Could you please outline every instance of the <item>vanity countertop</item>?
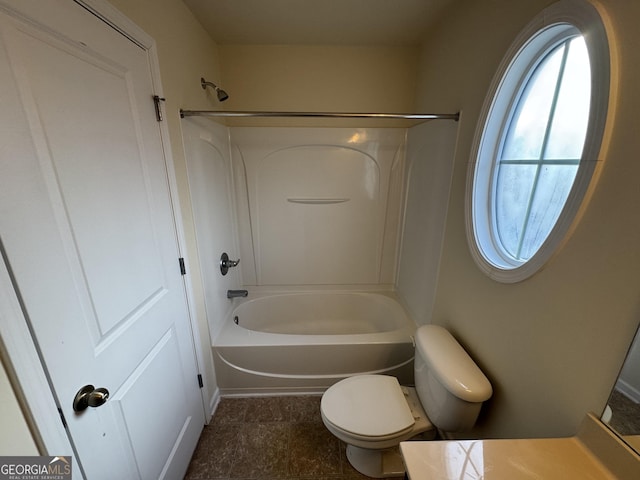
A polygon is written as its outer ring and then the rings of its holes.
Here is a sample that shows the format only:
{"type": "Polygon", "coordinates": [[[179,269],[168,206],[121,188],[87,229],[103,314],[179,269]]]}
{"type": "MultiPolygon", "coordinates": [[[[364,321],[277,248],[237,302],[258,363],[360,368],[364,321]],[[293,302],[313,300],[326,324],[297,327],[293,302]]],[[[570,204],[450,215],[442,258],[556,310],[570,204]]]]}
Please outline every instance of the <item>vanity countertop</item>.
{"type": "Polygon", "coordinates": [[[410,480],[518,480],[523,479],[566,480],[575,479],[584,480],[637,479],[640,471],[640,459],[621,442],[619,447],[613,444],[618,441],[597,419],[589,415],[577,436],[568,438],[499,440],[423,441],[402,442],[400,447],[410,480]]]}
{"type": "Polygon", "coordinates": [[[491,440],[420,442],[402,442],[401,448],[410,480],[447,480],[451,479],[480,480],[558,479],[605,480],[616,478],[594,457],[585,452],[584,446],[575,438],[557,439],[491,440]]]}

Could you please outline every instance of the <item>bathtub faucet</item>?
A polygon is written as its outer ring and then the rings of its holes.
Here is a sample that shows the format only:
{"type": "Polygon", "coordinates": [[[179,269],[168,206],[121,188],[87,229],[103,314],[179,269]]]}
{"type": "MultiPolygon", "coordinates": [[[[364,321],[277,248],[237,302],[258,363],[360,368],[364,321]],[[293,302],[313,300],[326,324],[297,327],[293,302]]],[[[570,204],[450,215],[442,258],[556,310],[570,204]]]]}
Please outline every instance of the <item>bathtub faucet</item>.
{"type": "Polygon", "coordinates": [[[248,295],[248,291],[246,290],[227,290],[227,298],[231,299],[234,298],[243,297],[247,297],[248,295]]]}

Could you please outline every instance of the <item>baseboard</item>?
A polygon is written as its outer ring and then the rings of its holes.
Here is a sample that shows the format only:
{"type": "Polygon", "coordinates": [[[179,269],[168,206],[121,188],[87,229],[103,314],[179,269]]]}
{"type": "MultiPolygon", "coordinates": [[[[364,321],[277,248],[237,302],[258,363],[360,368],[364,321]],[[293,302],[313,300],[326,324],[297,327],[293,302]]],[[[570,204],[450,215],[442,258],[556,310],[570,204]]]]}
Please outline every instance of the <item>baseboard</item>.
{"type": "Polygon", "coordinates": [[[621,379],[616,382],[615,389],[617,390],[625,396],[635,403],[640,403],[640,390],[631,385],[627,382],[621,379]]]}
{"type": "Polygon", "coordinates": [[[282,389],[276,388],[266,388],[248,389],[244,388],[234,389],[223,389],[221,392],[220,397],[225,398],[259,397],[284,396],[321,396],[327,388],[319,388],[315,387],[303,388],[286,388],[282,389]]]}
{"type": "Polygon", "coordinates": [[[210,412],[208,416],[207,423],[208,423],[215,413],[216,410],[221,398],[221,394],[220,390],[217,386],[210,400],[209,405],[208,411],[210,412]]]}

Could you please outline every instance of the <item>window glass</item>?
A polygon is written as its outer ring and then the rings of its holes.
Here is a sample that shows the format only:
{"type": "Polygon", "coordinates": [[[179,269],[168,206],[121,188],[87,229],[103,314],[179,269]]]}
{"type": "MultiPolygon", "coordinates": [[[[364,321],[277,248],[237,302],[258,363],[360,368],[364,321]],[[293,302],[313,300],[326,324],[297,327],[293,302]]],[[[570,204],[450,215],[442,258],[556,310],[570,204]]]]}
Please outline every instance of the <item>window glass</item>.
{"type": "Polygon", "coordinates": [[[496,164],[498,171],[495,189],[495,226],[500,249],[515,262],[525,261],[532,257],[541,246],[553,228],[567,199],[577,171],[586,133],[590,92],[590,75],[588,58],[582,36],[568,37],[548,52],[542,52],[539,63],[530,71],[524,71],[525,86],[515,105],[515,114],[508,124],[502,153],[496,164]]]}
{"type": "Polygon", "coordinates": [[[536,159],[540,156],[554,99],[555,87],[558,77],[562,57],[560,49],[555,49],[534,72],[527,84],[525,89],[517,105],[515,116],[509,125],[502,159],[536,159]]]}
{"type": "Polygon", "coordinates": [[[584,40],[582,36],[572,39],[556,107],[545,157],[558,159],[571,158],[580,158],[588,124],[589,115],[591,79],[588,56],[584,40]]]}

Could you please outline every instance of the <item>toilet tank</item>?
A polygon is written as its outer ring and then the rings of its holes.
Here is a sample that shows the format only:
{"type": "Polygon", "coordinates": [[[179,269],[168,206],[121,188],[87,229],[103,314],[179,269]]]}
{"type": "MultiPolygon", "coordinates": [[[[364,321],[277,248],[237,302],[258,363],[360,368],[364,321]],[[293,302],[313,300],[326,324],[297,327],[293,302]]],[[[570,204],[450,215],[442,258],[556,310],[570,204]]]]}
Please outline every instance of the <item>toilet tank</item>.
{"type": "Polygon", "coordinates": [[[483,373],[462,347],[448,331],[442,327],[434,325],[425,325],[416,330],[416,351],[414,368],[416,389],[421,402],[431,422],[437,427],[446,432],[459,432],[471,429],[475,423],[483,402],[490,398],[492,394],[491,384],[483,373]]]}

